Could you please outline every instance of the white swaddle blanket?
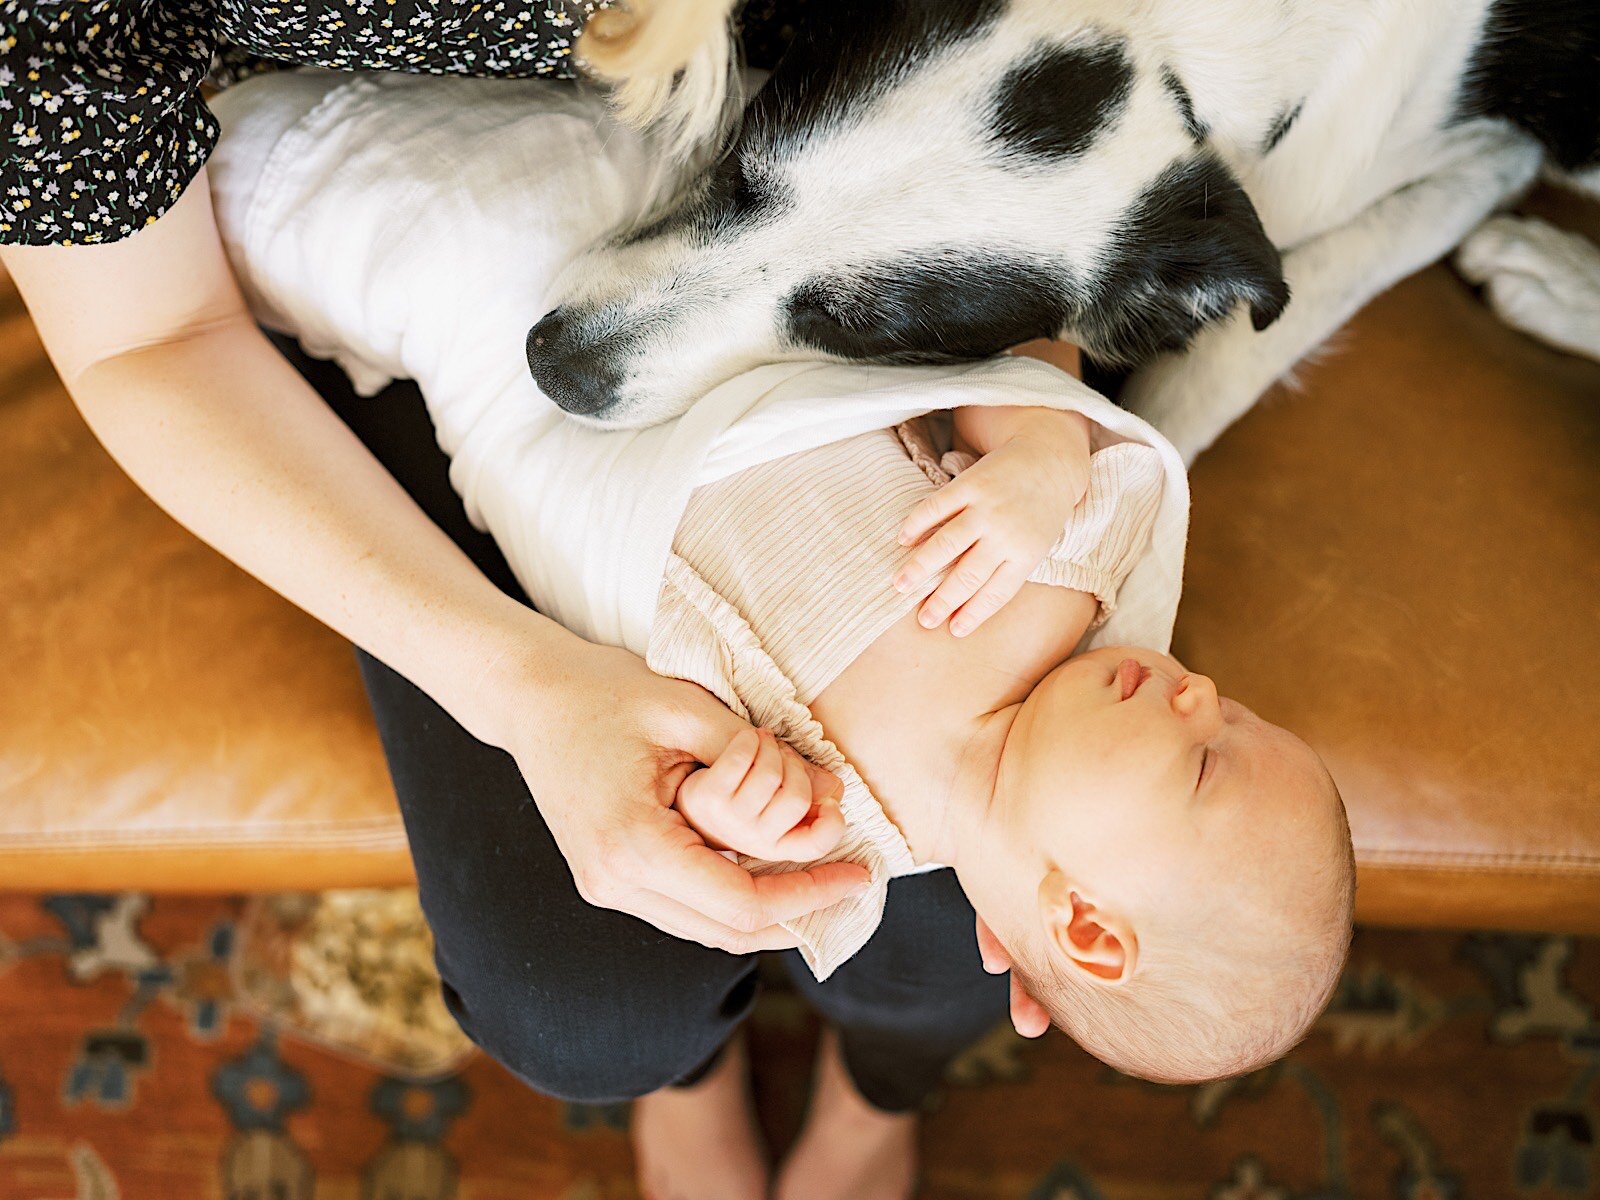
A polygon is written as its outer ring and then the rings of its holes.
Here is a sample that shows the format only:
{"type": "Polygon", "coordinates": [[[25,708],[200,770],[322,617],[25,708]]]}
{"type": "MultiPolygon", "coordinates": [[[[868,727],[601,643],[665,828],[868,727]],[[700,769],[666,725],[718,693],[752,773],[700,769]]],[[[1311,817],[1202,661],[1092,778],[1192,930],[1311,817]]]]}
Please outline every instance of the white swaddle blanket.
{"type": "Polygon", "coordinates": [[[1149,546],[1124,585],[1118,609],[1093,634],[1092,643],[1168,647],[1181,585],[1188,496],[1183,464],[1165,439],[1076,380],[1037,360],[1010,358],[957,367],[892,367],[789,362],[756,368],[712,390],[682,417],[648,430],[609,432],[578,426],[538,391],[525,367],[526,330],[546,311],[550,283],[573,254],[638,211],[662,184],[666,170],[646,139],[608,120],[602,101],[568,84],[304,71],[258,77],[223,92],[213,103],[225,131],[209,168],[224,243],[262,322],[297,337],[310,353],[335,359],[366,394],[399,376],[418,381],[471,519],[495,538],[536,607],[587,638],[644,653],[674,533],[693,488],[755,465],[941,409],[973,404],[1025,404],[1079,410],[1115,435],[1155,447],[1166,466],[1165,487],[1149,546]]]}

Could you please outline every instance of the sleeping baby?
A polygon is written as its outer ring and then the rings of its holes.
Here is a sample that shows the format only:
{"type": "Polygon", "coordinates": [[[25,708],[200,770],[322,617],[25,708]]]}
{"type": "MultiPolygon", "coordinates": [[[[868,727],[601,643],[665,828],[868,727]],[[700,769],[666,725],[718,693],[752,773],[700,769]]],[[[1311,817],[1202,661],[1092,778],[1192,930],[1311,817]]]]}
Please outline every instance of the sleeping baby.
{"type": "MultiPolygon", "coordinates": [[[[865,434],[758,466],[695,491],[678,529],[647,654],[652,669],[703,683],[771,731],[737,736],[719,758],[683,783],[676,805],[708,842],[766,862],[847,857],[889,876],[946,864],[1055,1022],[1102,1060],[1141,1077],[1182,1082],[1235,1074],[1277,1058],[1298,1040],[1330,997],[1352,928],[1353,864],[1342,804],[1327,771],[1308,745],[1219,695],[1213,683],[1153,649],[1107,645],[1076,655],[1077,644],[1116,607],[1119,588],[1149,542],[1164,473],[1156,450],[1127,441],[1091,449],[1104,433],[1076,412],[996,407],[953,409],[948,453],[927,419],[865,434]],[[814,806],[808,790],[785,791],[781,738],[846,780],[843,798],[814,806]]],[[[808,962],[823,975],[870,937],[882,900],[869,894],[793,923],[808,962]]]]}
{"type": "Polygon", "coordinates": [[[218,220],[237,273],[261,319],[338,362],[365,391],[402,376],[418,381],[469,516],[494,536],[535,607],[584,637],[639,652],[655,671],[699,683],[767,733],[741,736],[683,783],[676,802],[686,822],[758,873],[792,861],[852,859],[872,874],[866,891],[789,924],[812,971],[822,979],[872,937],[891,878],[947,865],[1057,1023],[1104,1061],[1147,1079],[1198,1080],[1246,1071],[1288,1050],[1329,997],[1349,939],[1353,870],[1342,806],[1325,769],[1305,744],[1228,701],[1166,654],[1179,595],[1188,497],[1181,461],[1159,434],[1052,365],[1029,357],[926,367],[776,361],[716,384],[681,418],[649,429],[605,431],[571,421],[533,387],[519,353],[530,320],[548,308],[552,281],[580,248],[648,211],[668,169],[647,138],[608,123],[598,99],[540,83],[293,72],[240,83],[214,102],[225,132],[209,168],[218,220]],[[842,779],[842,793],[817,805],[782,784],[796,750],[842,779]]]}

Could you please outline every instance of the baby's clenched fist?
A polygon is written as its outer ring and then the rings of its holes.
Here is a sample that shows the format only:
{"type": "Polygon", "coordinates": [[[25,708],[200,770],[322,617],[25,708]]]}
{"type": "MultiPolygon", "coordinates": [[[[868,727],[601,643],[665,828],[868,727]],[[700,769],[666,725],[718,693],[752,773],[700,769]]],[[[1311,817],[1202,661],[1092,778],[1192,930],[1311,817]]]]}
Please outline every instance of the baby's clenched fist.
{"type": "Polygon", "coordinates": [[[675,806],[686,822],[713,848],[730,850],[769,861],[809,862],[832,850],[845,830],[835,782],[825,793],[813,784],[832,777],[808,769],[804,758],[766,729],[740,731],[711,764],[690,774],[679,788],[675,806]]]}

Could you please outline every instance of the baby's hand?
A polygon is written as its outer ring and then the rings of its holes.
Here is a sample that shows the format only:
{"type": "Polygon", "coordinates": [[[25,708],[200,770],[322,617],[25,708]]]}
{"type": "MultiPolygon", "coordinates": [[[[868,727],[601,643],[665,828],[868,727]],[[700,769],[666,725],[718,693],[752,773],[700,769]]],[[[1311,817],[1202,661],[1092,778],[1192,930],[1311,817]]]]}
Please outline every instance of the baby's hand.
{"type": "Polygon", "coordinates": [[[692,773],[679,787],[675,806],[688,824],[714,849],[727,849],[770,861],[810,862],[833,849],[845,830],[836,790],[820,794],[813,788],[814,779],[828,778],[824,773],[808,771],[805,759],[767,730],[738,733],[713,763],[692,773]]]}
{"type": "Polygon", "coordinates": [[[952,635],[967,636],[1014,597],[1063,532],[1066,522],[1088,489],[1089,449],[1084,425],[1052,421],[1062,414],[1042,413],[1040,422],[1016,433],[914,507],[900,533],[901,545],[919,546],[895,574],[894,587],[909,592],[948,567],[947,576],[919,608],[919,624],[932,630],[949,618],[952,635]]]}

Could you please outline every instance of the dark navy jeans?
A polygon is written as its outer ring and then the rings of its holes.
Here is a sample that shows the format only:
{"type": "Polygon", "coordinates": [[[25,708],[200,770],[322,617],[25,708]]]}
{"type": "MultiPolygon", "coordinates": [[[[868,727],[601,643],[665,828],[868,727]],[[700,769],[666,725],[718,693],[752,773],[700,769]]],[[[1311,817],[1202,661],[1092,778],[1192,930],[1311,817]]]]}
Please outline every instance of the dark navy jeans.
{"type": "MultiPolygon", "coordinates": [[[[751,1008],[756,990],[756,961],[680,940],[632,917],[586,904],[511,757],[474,739],[417,687],[363,652],[361,667],[400,802],[449,1009],[475,1042],[538,1090],[566,1099],[598,1103],[626,1099],[693,1078],[711,1061],[751,1008]]],[[[936,1086],[948,1062],[1007,1014],[1007,979],[983,972],[975,941],[974,914],[950,870],[893,881],[883,923],[866,948],[819,985],[792,951],[784,956],[799,990],[838,1029],[852,1078],[869,1101],[889,1111],[916,1108],[936,1086]]],[[[280,340],[282,350],[424,509],[501,589],[526,601],[493,541],[472,527],[455,492],[416,386],[399,382],[374,398],[359,398],[339,369],[310,359],[280,340]]]]}

